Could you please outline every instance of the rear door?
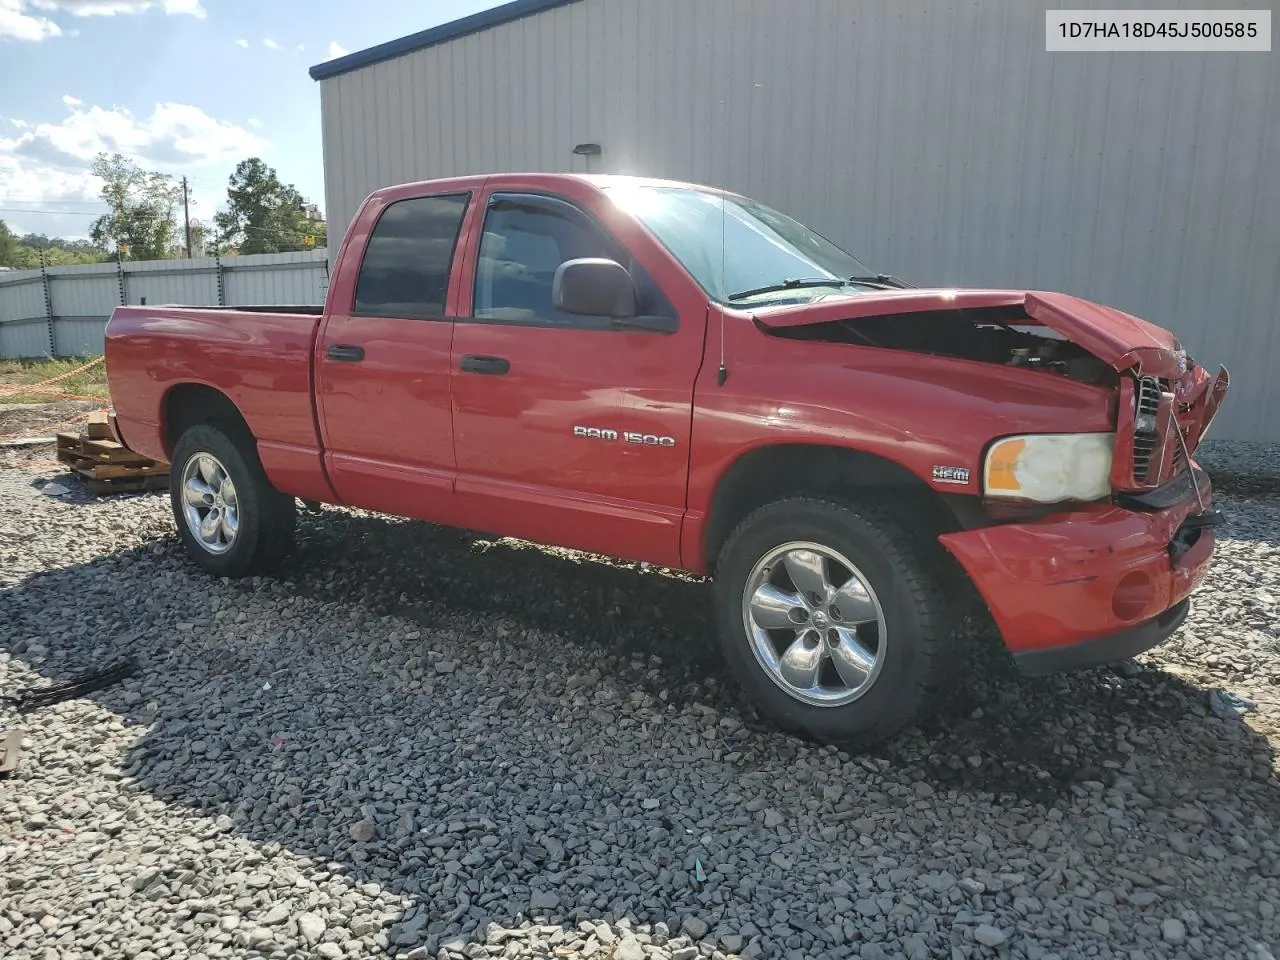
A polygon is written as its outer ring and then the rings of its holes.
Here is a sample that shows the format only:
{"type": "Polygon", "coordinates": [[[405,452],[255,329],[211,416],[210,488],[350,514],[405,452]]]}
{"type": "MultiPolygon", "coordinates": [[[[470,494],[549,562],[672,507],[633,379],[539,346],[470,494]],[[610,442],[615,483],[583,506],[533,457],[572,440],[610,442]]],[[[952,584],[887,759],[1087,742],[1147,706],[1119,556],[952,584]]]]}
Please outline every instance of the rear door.
{"type": "Polygon", "coordinates": [[[347,251],[365,249],[353,287],[335,290],[326,323],[317,342],[315,365],[319,414],[331,483],[345,504],[441,522],[452,516],[455,469],[450,404],[450,353],[453,328],[449,307],[453,255],[472,194],[460,192],[395,199],[376,211],[366,211],[348,243],[347,251]]]}
{"type": "Polygon", "coordinates": [[[472,528],[669,565],[679,563],[679,532],[685,504],[693,388],[702,353],[706,305],[679,318],[676,332],[662,333],[617,330],[607,318],[566,315],[552,305],[552,280],[561,262],[579,257],[606,257],[621,262],[633,273],[641,313],[677,316],[673,302],[602,221],[579,204],[546,193],[491,192],[468,254],[460,313],[455,328],[452,355],[454,431],[460,522],[472,528]]]}

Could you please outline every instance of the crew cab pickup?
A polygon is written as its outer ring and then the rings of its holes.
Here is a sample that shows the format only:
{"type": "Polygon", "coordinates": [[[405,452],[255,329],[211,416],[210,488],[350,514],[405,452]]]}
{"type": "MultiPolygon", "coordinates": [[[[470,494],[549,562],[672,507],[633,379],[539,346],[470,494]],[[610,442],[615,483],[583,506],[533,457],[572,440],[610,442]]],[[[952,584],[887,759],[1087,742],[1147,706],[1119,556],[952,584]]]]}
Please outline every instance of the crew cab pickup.
{"type": "Polygon", "coordinates": [[[324,307],[117,307],[106,329],[106,369],[122,439],[137,452],[172,463],[171,499],[178,531],[196,565],[231,578],[271,569],[290,548],[297,500],[361,508],[710,575],[724,655],[750,697],[782,727],[834,742],[863,744],[887,737],[921,717],[962,658],[953,629],[975,588],[1015,660],[1028,673],[1054,672],[1124,658],[1164,641],[1182,622],[1214,549],[1212,485],[1193,457],[1229,386],[1225,369],[1211,375],[1165,330],[1112,308],[1051,291],[922,289],[873,270],[792,218],[737,194],[683,183],[608,176],[508,174],[414,183],[380,189],[367,198],[340,245],[324,307]]]}

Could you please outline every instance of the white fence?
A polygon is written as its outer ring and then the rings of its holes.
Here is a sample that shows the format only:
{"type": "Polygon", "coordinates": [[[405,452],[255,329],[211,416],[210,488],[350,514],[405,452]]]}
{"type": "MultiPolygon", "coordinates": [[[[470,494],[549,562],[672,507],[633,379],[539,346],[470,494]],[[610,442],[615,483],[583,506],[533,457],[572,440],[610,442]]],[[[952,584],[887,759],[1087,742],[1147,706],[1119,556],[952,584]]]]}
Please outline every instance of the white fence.
{"type": "Polygon", "coordinates": [[[85,355],[102,352],[105,325],[115,305],[161,304],[246,306],[251,305],[322,304],[327,288],[327,251],[316,251],[183,260],[144,261],[51,267],[42,270],[0,271],[0,358],[85,355]]]}

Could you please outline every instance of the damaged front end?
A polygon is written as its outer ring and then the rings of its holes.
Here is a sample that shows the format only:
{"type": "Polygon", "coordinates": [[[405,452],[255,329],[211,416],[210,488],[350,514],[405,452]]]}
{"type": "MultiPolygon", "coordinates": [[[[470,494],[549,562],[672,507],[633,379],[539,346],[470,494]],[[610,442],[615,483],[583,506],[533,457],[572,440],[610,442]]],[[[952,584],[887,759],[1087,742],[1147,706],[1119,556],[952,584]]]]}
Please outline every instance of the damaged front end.
{"type": "Polygon", "coordinates": [[[1198,493],[1198,482],[1188,481],[1191,458],[1218,411],[1230,384],[1225,367],[1214,376],[1190,358],[1170,332],[1117,310],[1062,294],[1037,292],[912,290],[849,297],[755,312],[754,321],[772,335],[794,339],[859,345],[1032,370],[1114,390],[1116,399],[1112,489],[1118,494],[1146,494],[1173,482],[1198,493]]]}
{"type": "MultiPolygon", "coordinates": [[[[1213,506],[1211,484],[1192,457],[1221,406],[1230,382],[1225,368],[1213,376],[1188,356],[1172,333],[1118,311],[1061,294],[1004,291],[902,290],[757,311],[753,320],[771,336],[845,344],[1019,369],[1016,391],[991,390],[992,432],[980,427],[965,434],[966,454],[982,466],[982,483],[957,528],[938,537],[976,586],[1014,658],[1027,673],[1044,673],[1107,662],[1141,652],[1169,637],[1187,615],[1188,599],[1208,572],[1220,516],[1213,506]],[[1037,391],[1040,378],[1065,378],[1095,388],[1106,430],[1080,410],[1080,432],[1073,432],[1070,412],[1047,427],[1034,411],[1039,393],[1072,394],[1060,385],[1037,391]]],[[[879,359],[868,352],[858,367],[873,370],[879,359]]],[[[886,358],[883,366],[900,370],[912,362],[886,358]]],[[[990,381],[990,371],[973,371],[975,381],[990,381]]],[[[965,380],[965,370],[957,365],[953,377],[965,380]]],[[[920,363],[936,375],[940,365],[920,363]]]]}
{"type": "Polygon", "coordinates": [[[1213,377],[1190,356],[1170,332],[1114,309],[1058,294],[1026,294],[1027,315],[1067,336],[1120,374],[1112,484],[1116,491],[1150,491],[1186,474],[1193,455],[1218,412],[1229,387],[1229,372],[1222,366],[1213,377]]]}

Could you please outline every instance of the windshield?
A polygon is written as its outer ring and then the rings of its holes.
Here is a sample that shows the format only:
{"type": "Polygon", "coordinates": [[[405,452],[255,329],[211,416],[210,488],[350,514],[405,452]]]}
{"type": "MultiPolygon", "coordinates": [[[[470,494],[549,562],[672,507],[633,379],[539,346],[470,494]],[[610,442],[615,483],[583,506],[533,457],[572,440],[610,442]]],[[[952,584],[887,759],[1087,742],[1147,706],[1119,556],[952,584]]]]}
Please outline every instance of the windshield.
{"type": "Polygon", "coordinates": [[[845,286],[849,278],[874,276],[874,272],[829,241],[789,217],[749,199],[688,188],[637,184],[618,184],[604,188],[614,203],[644,224],[682,264],[712,298],[721,302],[804,301],[826,296],[845,286]],[[830,288],[820,283],[824,278],[832,281],[830,288]],[[761,291],[744,298],[743,291],[761,291]]]}

